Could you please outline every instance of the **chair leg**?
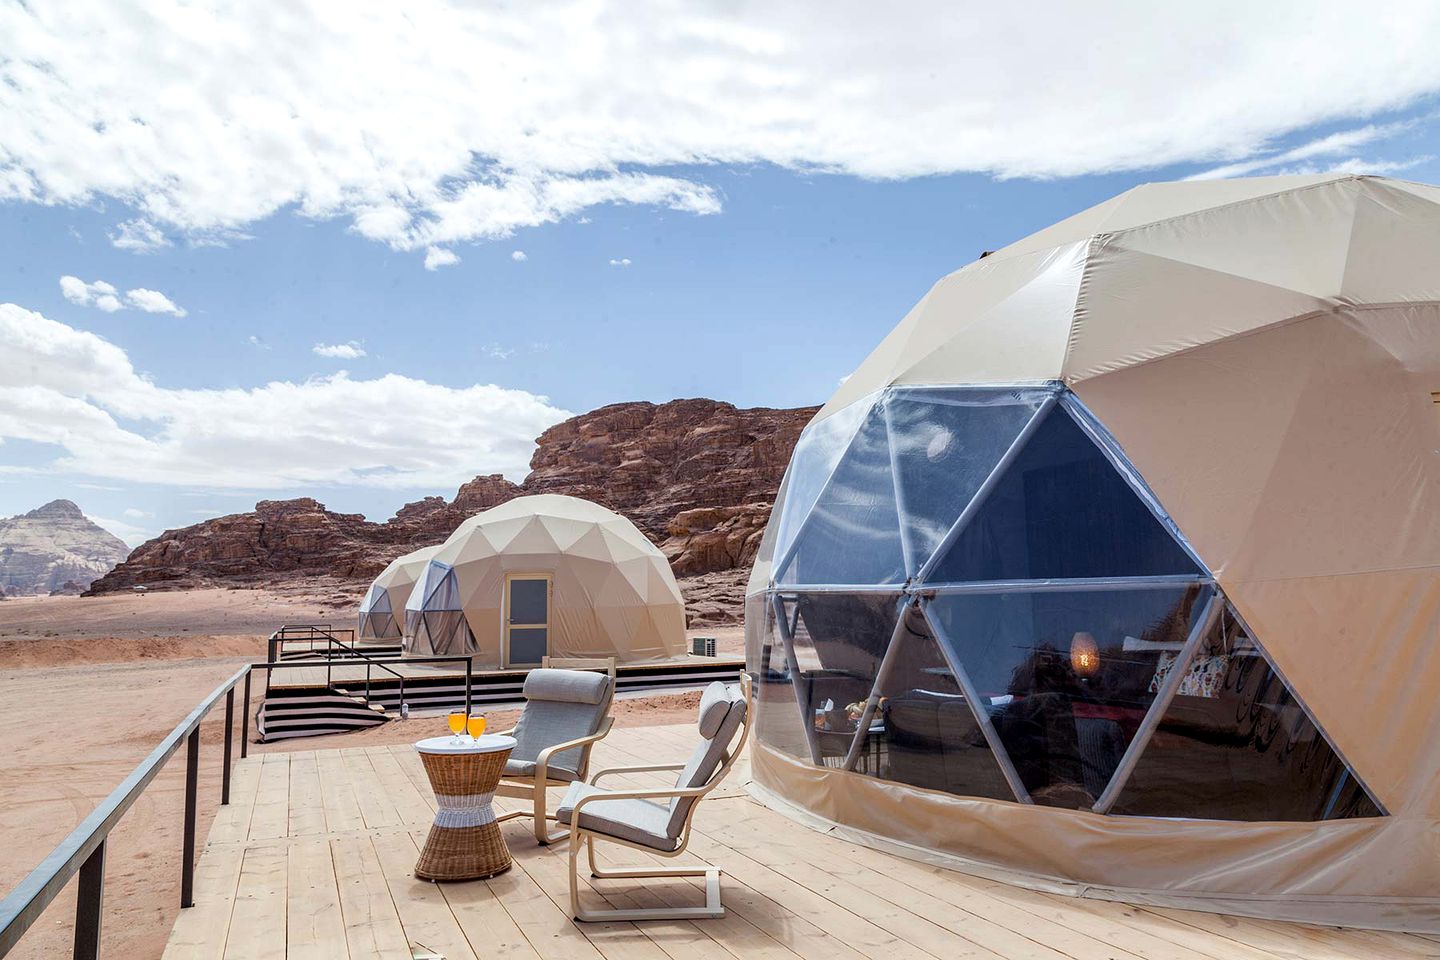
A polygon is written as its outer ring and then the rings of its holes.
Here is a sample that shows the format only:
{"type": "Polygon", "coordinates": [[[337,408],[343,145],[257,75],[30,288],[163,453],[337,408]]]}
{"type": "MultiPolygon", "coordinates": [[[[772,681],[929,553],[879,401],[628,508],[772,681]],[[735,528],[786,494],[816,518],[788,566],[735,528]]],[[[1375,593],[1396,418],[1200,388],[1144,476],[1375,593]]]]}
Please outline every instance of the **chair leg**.
{"type": "Polygon", "coordinates": [[[720,870],[716,867],[656,867],[602,870],[595,861],[595,836],[588,833],[580,834],[586,844],[591,876],[600,879],[637,879],[699,877],[706,877],[706,898],[703,906],[667,908],[581,910],[577,891],[578,843],[573,833],[569,854],[571,871],[572,915],[576,920],[590,922],[715,919],[724,916],[720,886],[720,870]]]}
{"type": "Polygon", "coordinates": [[[547,821],[554,821],[555,817],[547,812],[546,790],[537,787],[532,799],[532,810],[514,810],[496,815],[496,823],[524,817],[533,818],[534,822],[533,832],[538,844],[549,845],[565,839],[569,834],[564,828],[553,832],[546,831],[545,825],[547,821]]]}

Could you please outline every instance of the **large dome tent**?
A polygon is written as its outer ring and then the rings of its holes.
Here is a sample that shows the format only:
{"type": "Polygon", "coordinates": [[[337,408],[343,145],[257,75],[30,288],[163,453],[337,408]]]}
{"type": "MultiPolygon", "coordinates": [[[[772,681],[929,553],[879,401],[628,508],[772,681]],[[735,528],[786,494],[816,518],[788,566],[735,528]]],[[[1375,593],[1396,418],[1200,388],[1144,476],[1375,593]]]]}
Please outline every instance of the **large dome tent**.
{"type": "Polygon", "coordinates": [[[747,660],[761,681],[753,769],[759,789],[780,806],[865,840],[990,876],[1091,896],[1329,923],[1440,932],[1440,437],[1440,189],[1374,177],[1312,176],[1144,185],[978,260],[937,283],[843,384],[799,439],[747,590],[747,660]]]}
{"type": "Polygon", "coordinates": [[[438,544],[413,551],[392,560],[374,580],[363,598],[359,609],[357,638],[361,640],[400,640],[403,633],[404,606],[430,558],[439,548],[438,544]]]}
{"type": "Polygon", "coordinates": [[[559,494],[519,497],[465,520],[433,555],[406,603],[404,649],[411,656],[469,655],[479,667],[520,668],[538,665],[545,655],[566,658],[614,657],[621,663],[657,661],[684,656],[685,630],[684,604],[667,559],[629,520],[592,502],[559,494]]]}

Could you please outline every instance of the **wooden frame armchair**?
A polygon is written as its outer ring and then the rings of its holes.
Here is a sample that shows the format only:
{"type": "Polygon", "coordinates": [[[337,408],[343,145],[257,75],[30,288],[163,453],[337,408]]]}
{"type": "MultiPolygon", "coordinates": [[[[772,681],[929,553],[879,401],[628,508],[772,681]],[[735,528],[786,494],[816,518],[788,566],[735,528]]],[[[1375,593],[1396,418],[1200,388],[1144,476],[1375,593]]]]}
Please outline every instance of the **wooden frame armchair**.
{"type": "Polygon", "coordinates": [[[687,763],[614,767],[598,771],[588,782],[573,783],[557,812],[557,820],[569,825],[569,891],[572,917],[580,921],[621,921],[717,918],[724,915],[720,889],[720,869],[714,866],[601,869],[595,861],[595,842],[600,839],[670,859],[682,855],[689,844],[692,820],[701,800],[725,778],[743,750],[751,725],[750,678],[744,674],[739,687],[713,682],[702,697],[698,721],[702,740],[687,763]],[[591,876],[600,879],[624,879],[705,876],[706,897],[703,907],[583,910],[579,902],[577,860],[582,843],[586,848],[591,876]],[[612,774],[680,770],[674,788],[608,790],[597,785],[601,779],[612,774]]]}
{"type": "Polygon", "coordinates": [[[523,686],[527,702],[518,725],[504,734],[515,736],[518,742],[505,766],[496,795],[532,800],[531,810],[512,811],[497,816],[497,822],[520,817],[533,817],[536,842],[543,845],[565,838],[566,831],[549,832],[547,822],[556,818],[548,812],[548,789],[585,781],[592,745],[605,737],[613,726],[613,718],[608,715],[614,697],[616,673],[615,658],[587,660],[561,660],[546,657],[541,668],[530,671],[523,686]]]}

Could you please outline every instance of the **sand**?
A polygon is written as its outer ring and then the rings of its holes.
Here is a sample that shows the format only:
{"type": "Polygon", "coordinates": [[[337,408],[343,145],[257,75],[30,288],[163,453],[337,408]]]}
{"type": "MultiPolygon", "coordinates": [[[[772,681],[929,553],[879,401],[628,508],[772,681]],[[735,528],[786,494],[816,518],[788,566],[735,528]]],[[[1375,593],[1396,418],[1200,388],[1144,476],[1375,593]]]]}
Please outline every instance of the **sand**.
{"type": "MultiPolygon", "coordinates": [[[[183,592],[16,599],[0,602],[0,811],[0,890],[7,893],[63,839],[199,701],[243,664],[265,658],[265,637],[283,622],[327,622],[348,626],[353,615],[336,609],[335,597],[257,590],[208,589],[183,592]]],[[[160,956],[178,910],[182,834],[184,753],[182,749],[111,834],[107,855],[103,951],[106,956],[140,960],[160,956]]],[[[432,716],[393,722],[348,734],[251,745],[252,752],[323,749],[354,745],[405,743],[448,732],[444,717],[432,716]]],[[[50,907],[9,959],[69,956],[74,909],[74,884],[50,907]]],[[[618,699],[613,712],[620,726],[683,722],[694,718],[699,692],[618,699]]],[[[199,838],[204,839],[218,802],[223,711],[217,710],[202,728],[199,838]]],[[[743,654],[743,630],[735,626],[692,631],[717,638],[717,652],[726,656],[743,654]]],[[[495,710],[487,715],[493,730],[512,726],[519,712],[495,710]]]]}

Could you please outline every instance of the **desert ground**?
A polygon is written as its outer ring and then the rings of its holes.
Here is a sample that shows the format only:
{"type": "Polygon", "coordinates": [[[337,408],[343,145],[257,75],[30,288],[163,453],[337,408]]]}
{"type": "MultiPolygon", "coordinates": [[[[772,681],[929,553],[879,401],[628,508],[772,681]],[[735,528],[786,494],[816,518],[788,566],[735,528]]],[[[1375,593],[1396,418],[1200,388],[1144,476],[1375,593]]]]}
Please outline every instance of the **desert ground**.
{"type": "MultiPolygon", "coordinates": [[[[215,686],[246,663],[264,659],[266,636],[284,622],[323,622],[349,626],[353,614],[333,592],[207,589],[183,592],[11,599],[0,603],[0,787],[0,891],[9,892],[215,686]]],[[[104,955],[137,960],[160,956],[178,908],[182,831],[184,762],[183,749],[120,823],[107,846],[104,955]]],[[[251,746],[256,751],[409,742],[446,731],[444,717],[413,717],[355,733],[251,746]]],[[[10,957],[38,959],[68,955],[74,908],[73,882],[10,957]]],[[[693,718],[698,692],[618,699],[614,712],[618,725],[666,723],[693,718]]],[[[223,710],[216,710],[202,727],[199,837],[203,841],[219,797],[223,710]]],[[[721,655],[740,655],[744,631],[736,627],[698,629],[694,634],[716,637],[721,655]]],[[[511,726],[518,712],[496,710],[489,715],[492,730],[511,726]]]]}

